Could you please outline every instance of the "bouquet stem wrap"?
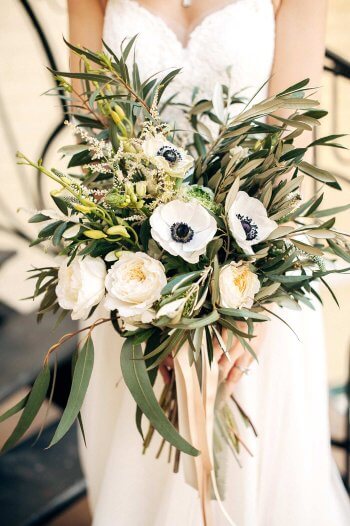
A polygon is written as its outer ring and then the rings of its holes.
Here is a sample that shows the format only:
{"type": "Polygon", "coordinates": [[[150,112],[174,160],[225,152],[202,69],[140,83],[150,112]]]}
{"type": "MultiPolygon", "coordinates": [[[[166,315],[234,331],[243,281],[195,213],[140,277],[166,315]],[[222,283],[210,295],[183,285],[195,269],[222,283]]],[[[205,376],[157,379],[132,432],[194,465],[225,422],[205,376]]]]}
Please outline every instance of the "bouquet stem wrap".
{"type": "Polygon", "coordinates": [[[183,461],[186,481],[198,490],[201,502],[201,508],[204,526],[213,526],[213,519],[211,505],[211,495],[213,491],[224,514],[230,524],[235,526],[223,506],[217,489],[214,468],[213,445],[214,410],[219,378],[218,364],[215,359],[210,366],[204,337],[202,348],[202,357],[201,386],[195,365],[190,363],[190,351],[188,345],[183,345],[174,358],[174,364],[176,380],[179,417],[179,430],[182,436],[192,443],[195,447],[201,451],[201,455],[194,457],[184,455],[183,461]]]}

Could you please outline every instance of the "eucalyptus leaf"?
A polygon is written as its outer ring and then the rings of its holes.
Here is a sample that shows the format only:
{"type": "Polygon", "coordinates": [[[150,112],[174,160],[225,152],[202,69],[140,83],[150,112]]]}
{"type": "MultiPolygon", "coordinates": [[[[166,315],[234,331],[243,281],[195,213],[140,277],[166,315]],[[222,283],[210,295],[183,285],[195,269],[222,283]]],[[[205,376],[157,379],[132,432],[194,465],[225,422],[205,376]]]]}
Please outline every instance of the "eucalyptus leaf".
{"type": "Polygon", "coordinates": [[[29,397],[29,393],[26,395],[18,402],[13,406],[7,410],[0,417],[0,423],[6,420],[14,415],[23,409],[24,409],[29,397]]]}
{"type": "Polygon", "coordinates": [[[192,456],[196,456],[201,453],[179,435],[178,431],[174,427],[167,418],[161,408],[156,398],[147,372],[142,350],[140,345],[136,345],[129,339],[124,342],[120,355],[122,373],[125,382],[136,403],[143,413],[149,420],[152,426],[159,432],[162,437],[179,450],[192,456]]]}
{"type": "Polygon", "coordinates": [[[181,274],[170,280],[165,286],[162,291],[162,295],[165,295],[170,293],[177,289],[179,287],[185,284],[193,281],[198,277],[202,276],[203,271],[199,270],[201,271],[195,271],[183,274],[181,274]]]}
{"type": "Polygon", "coordinates": [[[267,321],[270,319],[266,315],[246,309],[242,308],[243,309],[223,308],[219,308],[218,310],[220,314],[222,314],[226,316],[237,318],[250,319],[258,321],[267,321]]]}
{"type": "Polygon", "coordinates": [[[5,443],[2,449],[3,453],[15,445],[29,428],[46,398],[50,381],[50,372],[49,365],[45,364],[36,379],[26,401],[20,418],[15,428],[10,436],[5,443]]]}
{"type": "Polygon", "coordinates": [[[57,443],[69,430],[78,416],[88,387],[93,367],[94,359],[94,348],[91,335],[89,335],[78,355],[74,371],[70,392],[66,406],[49,446],[50,447],[57,443]]]}

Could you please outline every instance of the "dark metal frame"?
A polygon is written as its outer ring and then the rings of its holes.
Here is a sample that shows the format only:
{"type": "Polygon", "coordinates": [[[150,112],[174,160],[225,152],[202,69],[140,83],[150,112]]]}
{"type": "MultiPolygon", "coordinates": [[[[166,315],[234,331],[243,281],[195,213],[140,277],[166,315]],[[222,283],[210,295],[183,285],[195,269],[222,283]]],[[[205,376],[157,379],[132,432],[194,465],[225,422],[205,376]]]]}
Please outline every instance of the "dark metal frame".
{"type": "MultiPolygon", "coordinates": [[[[42,26],[31,5],[27,0],[19,0],[25,10],[36,32],[42,46],[49,65],[51,69],[57,71],[58,67],[49,43],[42,26]]],[[[63,98],[59,98],[62,112],[62,118],[61,120],[52,131],[45,143],[42,149],[40,157],[44,161],[52,143],[64,127],[64,121],[69,118],[68,107],[63,98]]],[[[36,185],[38,204],[38,208],[43,208],[44,202],[42,190],[42,175],[39,170],[37,173],[36,185]]],[[[59,86],[58,80],[54,79],[57,89],[59,86]]]]}

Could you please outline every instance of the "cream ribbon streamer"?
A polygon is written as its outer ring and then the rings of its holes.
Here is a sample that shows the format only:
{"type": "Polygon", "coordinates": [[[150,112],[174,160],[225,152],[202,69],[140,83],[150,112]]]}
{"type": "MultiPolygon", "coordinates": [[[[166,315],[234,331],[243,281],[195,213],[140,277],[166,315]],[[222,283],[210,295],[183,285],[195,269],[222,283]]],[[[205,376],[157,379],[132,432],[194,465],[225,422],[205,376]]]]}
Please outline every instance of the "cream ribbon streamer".
{"type": "Polygon", "coordinates": [[[176,379],[179,419],[179,428],[180,434],[202,453],[198,457],[183,455],[183,462],[185,478],[188,483],[198,490],[200,498],[203,521],[203,526],[213,526],[213,520],[211,502],[211,489],[213,489],[215,496],[224,515],[231,526],[235,526],[221,502],[215,478],[213,455],[213,443],[214,409],[219,377],[218,366],[216,360],[209,366],[205,337],[202,346],[202,368],[201,389],[195,363],[191,363],[191,351],[187,343],[179,350],[174,358],[174,366],[176,379]]]}

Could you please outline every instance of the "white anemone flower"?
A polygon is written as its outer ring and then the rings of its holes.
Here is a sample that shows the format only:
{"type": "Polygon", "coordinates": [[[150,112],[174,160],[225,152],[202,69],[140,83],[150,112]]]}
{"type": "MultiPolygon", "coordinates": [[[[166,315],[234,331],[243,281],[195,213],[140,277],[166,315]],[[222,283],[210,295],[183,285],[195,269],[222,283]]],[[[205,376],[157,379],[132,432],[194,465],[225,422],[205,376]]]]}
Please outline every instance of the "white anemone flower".
{"type": "Polygon", "coordinates": [[[145,139],[142,144],[142,148],[144,153],[154,165],[163,170],[171,176],[179,178],[184,178],[194,164],[194,158],[183,149],[166,140],[162,134],[158,134],[155,136],[150,136],[145,139]]]}
{"type": "Polygon", "coordinates": [[[151,234],[154,240],[158,242],[161,247],[174,256],[179,256],[189,263],[198,263],[199,257],[205,253],[207,245],[214,237],[217,229],[217,225],[213,216],[201,205],[197,201],[184,202],[180,200],[174,200],[168,203],[159,205],[155,210],[150,218],[151,234]]]}
{"type": "Polygon", "coordinates": [[[228,212],[228,221],[230,230],[237,244],[243,249],[246,254],[254,254],[253,246],[266,239],[278,226],[276,222],[268,218],[267,212],[262,202],[255,198],[251,197],[244,191],[239,191],[228,212]]]}

